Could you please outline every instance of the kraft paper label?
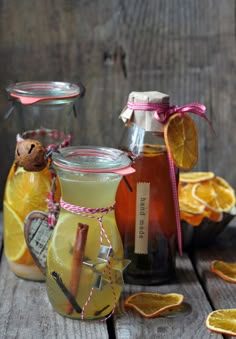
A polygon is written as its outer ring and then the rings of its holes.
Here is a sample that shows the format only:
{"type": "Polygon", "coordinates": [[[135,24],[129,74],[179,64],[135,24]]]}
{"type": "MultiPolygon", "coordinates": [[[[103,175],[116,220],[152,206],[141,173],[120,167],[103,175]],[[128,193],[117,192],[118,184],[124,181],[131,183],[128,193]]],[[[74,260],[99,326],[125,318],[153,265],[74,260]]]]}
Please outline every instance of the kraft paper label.
{"type": "Polygon", "coordinates": [[[136,208],[136,214],[135,237],[135,245],[134,252],[137,254],[147,254],[148,252],[148,231],[149,211],[150,189],[150,183],[146,183],[141,182],[137,183],[136,208]]]}

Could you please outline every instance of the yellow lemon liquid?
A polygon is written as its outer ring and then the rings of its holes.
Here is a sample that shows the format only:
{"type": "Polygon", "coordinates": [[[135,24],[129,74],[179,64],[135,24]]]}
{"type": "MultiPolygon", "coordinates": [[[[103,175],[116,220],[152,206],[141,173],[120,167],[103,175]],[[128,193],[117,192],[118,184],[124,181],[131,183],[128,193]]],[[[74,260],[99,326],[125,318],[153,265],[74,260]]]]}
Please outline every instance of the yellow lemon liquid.
{"type": "MultiPolygon", "coordinates": [[[[4,244],[5,254],[11,269],[16,275],[22,278],[30,280],[41,281],[45,280],[45,276],[41,272],[38,267],[34,262],[26,244],[24,236],[24,221],[27,215],[34,210],[38,210],[43,212],[47,211],[46,197],[51,188],[51,171],[47,168],[39,172],[27,172],[21,167],[17,167],[13,164],[8,176],[5,188],[3,213],[4,221],[4,244]]],[[[58,182],[56,194],[57,201],[59,200],[60,192],[59,182],[58,182]]]]}
{"type": "MultiPolygon", "coordinates": [[[[123,248],[121,240],[116,224],[113,210],[106,214],[98,214],[93,218],[72,213],[63,209],[61,209],[58,221],[50,240],[48,249],[46,281],[49,300],[56,311],[62,315],[80,319],[81,318],[88,319],[103,318],[111,312],[120,296],[122,288],[122,270],[117,269],[123,258],[123,248]],[[73,250],[77,231],[78,223],[83,223],[89,226],[82,266],[81,273],[76,294],[73,297],[84,312],[78,312],[74,309],[71,314],[67,314],[68,299],[63,290],[54,277],[55,273],[67,290],[70,290],[70,284],[72,268],[73,250]],[[103,261],[99,264],[99,258],[101,229],[97,217],[102,216],[102,222],[107,238],[103,234],[102,239],[102,245],[108,246],[112,245],[112,254],[108,259],[103,261]]],[[[113,204],[116,189],[120,179],[118,176],[114,176],[108,180],[104,176],[93,179],[85,177],[77,180],[71,180],[67,174],[67,178],[60,178],[62,188],[63,200],[77,206],[95,208],[107,207],[113,204]]]]}

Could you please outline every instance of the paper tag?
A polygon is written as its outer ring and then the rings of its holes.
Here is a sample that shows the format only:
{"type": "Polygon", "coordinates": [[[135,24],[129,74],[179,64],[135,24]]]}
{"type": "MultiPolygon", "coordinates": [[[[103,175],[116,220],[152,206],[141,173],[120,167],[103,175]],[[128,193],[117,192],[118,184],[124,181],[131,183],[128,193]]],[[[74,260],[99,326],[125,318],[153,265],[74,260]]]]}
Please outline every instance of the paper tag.
{"type": "Polygon", "coordinates": [[[137,183],[136,208],[136,213],[135,236],[135,245],[134,252],[137,254],[147,254],[148,252],[148,233],[149,211],[150,189],[150,183],[146,183],[141,182],[137,183]]]}
{"type": "Polygon", "coordinates": [[[53,229],[49,228],[48,223],[48,215],[40,211],[34,211],[28,214],[24,222],[24,227],[25,239],[29,250],[35,262],[41,271],[46,275],[46,263],[48,246],[48,242],[53,230],[53,229]]]}

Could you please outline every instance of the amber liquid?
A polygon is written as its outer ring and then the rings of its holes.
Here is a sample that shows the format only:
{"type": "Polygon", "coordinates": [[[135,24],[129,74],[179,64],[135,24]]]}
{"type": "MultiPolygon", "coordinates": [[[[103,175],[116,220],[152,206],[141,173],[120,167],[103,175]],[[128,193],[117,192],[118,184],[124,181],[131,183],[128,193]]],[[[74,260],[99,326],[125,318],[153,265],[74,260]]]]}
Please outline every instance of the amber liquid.
{"type": "MultiPolygon", "coordinates": [[[[124,276],[125,282],[133,284],[142,284],[146,285],[155,284],[159,284],[170,279],[174,276],[175,270],[176,224],[173,197],[171,185],[168,158],[165,149],[161,146],[145,145],[142,152],[135,160],[132,166],[137,170],[134,174],[127,176],[128,184],[123,179],[118,188],[116,198],[116,220],[123,242],[125,257],[131,260],[131,264],[126,268],[124,276]],[[137,198],[138,191],[137,190],[139,183],[144,183],[148,184],[149,192],[147,199],[149,206],[147,212],[146,222],[147,244],[146,253],[139,253],[139,249],[135,247],[135,231],[138,237],[137,232],[142,233],[142,228],[137,228],[136,211],[138,207],[137,198]]],[[[142,205],[140,214],[142,214],[142,205]]]]}

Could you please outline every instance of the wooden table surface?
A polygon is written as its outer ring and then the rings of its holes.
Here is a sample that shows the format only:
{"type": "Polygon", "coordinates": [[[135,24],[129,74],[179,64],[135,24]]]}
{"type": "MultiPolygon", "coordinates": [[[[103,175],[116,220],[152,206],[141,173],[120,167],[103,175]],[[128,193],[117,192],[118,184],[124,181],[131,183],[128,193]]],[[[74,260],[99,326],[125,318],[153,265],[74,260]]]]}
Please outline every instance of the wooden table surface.
{"type": "MultiPolygon", "coordinates": [[[[182,338],[187,339],[230,338],[210,331],[206,328],[205,323],[207,316],[212,310],[222,308],[236,308],[236,286],[221,279],[209,270],[210,262],[215,259],[224,260],[230,262],[236,262],[236,228],[232,222],[218,237],[217,241],[213,246],[195,251],[192,261],[186,252],[182,257],[177,257],[177,274],[176,281],[160,286],[153,286],[149,287],[125,285],[120,301],[113,316],[107,322],[99,321],[77,321],[62,317],[53,310],[47,298],[45,283],[25,281],[16,277],[9,269],[3,251],[1,251],[0,280],[0,338],[40,339],[68,338],[103,339],[110,338],[125,339],[182,338]],[[174,292],[183,294],[185,299],[183,306],[177,311],[169,311],[166,315],[150,319],[145,319],[130,309],[124,309],[123,300],[129,295],[139,291],[155,291],[161,293],[169,293],[174,292]]],[[[1,250],[2,248],[2,214],[0,214],[1,232],[0,230],[1,250]]]]}

